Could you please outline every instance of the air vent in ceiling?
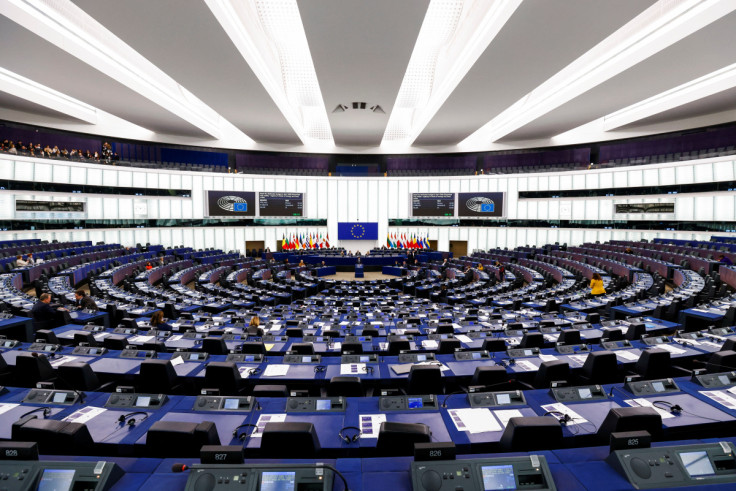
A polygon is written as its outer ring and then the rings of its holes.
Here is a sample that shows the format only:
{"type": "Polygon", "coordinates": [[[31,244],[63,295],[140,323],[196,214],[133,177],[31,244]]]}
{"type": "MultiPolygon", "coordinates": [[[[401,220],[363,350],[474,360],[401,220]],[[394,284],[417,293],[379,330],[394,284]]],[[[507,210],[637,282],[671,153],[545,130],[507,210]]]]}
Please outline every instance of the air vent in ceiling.
{"type": "Polygon", "coordinates": [[[352,108],[354,110],[368,110],[372,112],[381,114],[385,114],[385,112],[380,105],[376,104],[374,105],[370,105],[366,102],[352,102],[351,105],[339,104],[333,109],[332,113],[337,113],[344,112],[352,108]]]}

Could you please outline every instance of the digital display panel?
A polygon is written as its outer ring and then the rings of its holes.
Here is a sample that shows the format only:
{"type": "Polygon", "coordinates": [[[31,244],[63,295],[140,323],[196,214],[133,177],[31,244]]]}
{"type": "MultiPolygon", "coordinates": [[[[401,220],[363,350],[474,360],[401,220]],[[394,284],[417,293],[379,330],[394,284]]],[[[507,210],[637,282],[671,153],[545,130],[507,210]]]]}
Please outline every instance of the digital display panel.
{"type": "Polygon", "coordinates": [[[263,217],[303,217],[303,193],[269,192],[259,192],[258,197],[259,215],[263,217]]]}
{"type": "Polygon", "coordinates": [[[514,465],[495,465],[493,466],[482,466],[481,471],[484,491],[507,490],[513,490],[517,489],[513,466],[514,465]]]}
{"type": "Polygon", "coordinates": [[[481,357],[481,353],[479,352],[473,352],[472,355],[472,359],[480,359],[481,357]]]}
{"type": "Polygon", "coordinates": [[[497,403],[503,405],[512,403],[511,402],[510,395],[508,394],[497,394],[497,403]]]}
{"type": "Polygon", "coordinates": [[[206,216],[213,217],[228,217],[232,218],[243,217],[254,217],[256,214],[256,192],[228,191],[216,191],[208,190],[206,201],[206,216]]]}
{"type": "Polygon", "coordinates": [[[532,356],[533,354],[533,350],[527,349],[525,349],[524,352],[524,356],[532,356]]]}
{"type": "Polygon", "coordinates": [[[686,471],[690,477],[709,475],[715,474],[715,472],[706,451],[696,451],[694,452],[683,452],[679,454],[686,471]]]}
{"type": "Polygon", "coordinates": [[[579,392],[579,397],[582,399],[588,399],[592,398],[592,394],[590,389],[588,388],[581,388],[577,391],[579,392]]]}
{"type": "Polygon", "coordinates": [[[656,392],[662,392],[666,389],[665,388],[662,382],[654,382],[653,381],[652,386],[656,392]]]}
{"type": "Polygon", "coordinates": [[[615,204],[615,214],[628,214],[661,213],[675,214],[675,206],[674,202],[670,202],[666,203],[637,203],[615,204]]]}
{"type": "Polygon", "coordinates": [[[423,408],[423,401],[421,397],[417,398],[408,398],[408,408],[411,409],[423,408]]]}
{"type": "Polygon", "coordinates": [[[189,356],[189,360],[199,360],[200,358],[200,354],[198,353],[190,353],[189,356]]]}
{"type": "Polygon", "coordinates": [[[331,401],[327,399],[322,400],[322,399],[316,401],[316,410],[319,411],[327,411],[331,409],[331,401]]]}
{"type": "Polygon", "coordinates": [[[64,403],[66,402],[67,394],[63,392],[59,392],[54,394],[53,398],[53,402],[56,403],[64,403]]]}
{"type": "Polygon", "coordinates": [[[453,217],[455,214],[455,193],[411,193],[411,216],[416,217],[424,216],[429,217],[453,217]]]}
{"type": "Polygon", "coordinates": [[[261,475],[261,482],[260,491],[295,491],[295,472],[267,472],[263,471],[261,475]]]}
{"type": "Polygon", "coordinates": [[[49,352],[54,351],[54,346],[52,345],[48,345],[44,346],[44,351],[45,351],[49,352]]]}
{"type": "Polygon", "coordinates": [[[468,193],[458,193],[457,213],[457,217],[491,218],[504,216],[504,193],[500,192],[472,192],[468,193]]]}
{"type": "Polygon", "coordinates": [[[237,399],[225,399],[224,405],[224,409],[227,409],[234,410],[239,408],[239,400],[237,399]]]}
{"type": "Polygon", "coordinates": [[[370,357],[368,356],[360,356],[359,361],[362,363],[366,363],[370,361],[370,357]]]}
{"type": "Polygon", "coordinates": [[[26,200],[15,200],[15,210],[18,217],[27,218],[50,219],[75,218],[82,218],[86,216],[86,203],[79,201],[72,202],[64,201],[48,201],[26,200]]]}
{"type": "Polygon", "coordinates": [[[37,489],[39,491],[66,491],[70,490],[74,479],[75,471],[70,469],[44,469],[42,476],[37,489]]]}
{"type": "Polygon", "coordinates": [[[728,385],[731,383],[729,377],[725,375],[719,375],[718,378],[720,382],[724,385],[728,385]]]}
{"type": "Polygon", "coordinates": [[[427,358],[426,355],[420,354],[418,355],[416,355],[416,361],[426,361],[427,358]]]}
{"type": "Polygon", "coordinates": [[[136,400],[136,406],[141,407],[147,407],[149,406],[151,401],[151,397],[149,396],[138,396],[136,400]]]}
{"type": "Polygon", "coordinates": [[[302,362],[304,363],[308,363],[312,361],[312,360],[311,356],[303,356],[302,358],[302,362]]]}
{"type": "Polygon", "coordinates": [[[255,356],[253,355],[247,355],[244,357],[244,361],[249,362],[255,361],[255,356]]]}

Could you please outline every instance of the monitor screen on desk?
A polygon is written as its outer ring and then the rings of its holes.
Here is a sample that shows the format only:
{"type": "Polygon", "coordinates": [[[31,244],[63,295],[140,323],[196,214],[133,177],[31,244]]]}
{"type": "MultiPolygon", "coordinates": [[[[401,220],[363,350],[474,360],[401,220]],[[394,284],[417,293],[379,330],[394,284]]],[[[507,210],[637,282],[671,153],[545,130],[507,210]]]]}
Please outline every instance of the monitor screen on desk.
{"type": "Polygon", "coordinates": [[[417,398],[408,398],[408,408],[410,409],[414,409],[423,408],[423,401],[421,397],[417,398]]]}
{"type": "Polygon", "coordinates": [[[498,394],[497,397],[497,403],[501,405],[511,404],[510,394],[498,394]]]}
{"type": "Polygon", "coordinates": [[[427,359],[426,355],[420,354],[418,355],[416,355],[416,361],[426,361],[427,359]]]}
{"type": "Polygon", "coordinates": [[[294,491],[295,487],[295,472],[263,472],[261,476],[261,482],[260,491],[294,491]]]}
{"type": "Polygon", "coordinates": [[[136,406],[139,407],[147,407],[150,405],[151,397],[149,396],[138,396],[136,400],[136,406]]]}
{"type": "Polygon", "coordinates": [[[588,388],[581,388],[577,391],[579,392],[579,397],[582,399],[588,399],[592,398],[592,394],[590,389],[588,388]]]}
{"type": "Polygon", "coordinates": [[[189,356],[189,360],[199,360],[200,358],[200,354],[198,353],[190,353],[189,356]]]}
{"type": "Polygon", "coordinates": [[[529,349],[525,349],[524,352],[524,356],[532,356],[533,354],[533,350],[529,349]]]}
{"type": "Polygon", "coordinates": [[[472,352],[472,359],[480,359],[481,357],[481,353],[479,352],[472,352]]]}
{"type": "Polygon", "coordinates": [[[45,345],[43,351],[50,352],[54,351],[54,346],[52,345],[45,345]]]}
{"type": "Polygon", "coordinates": [[[696,451],[694,452],[681,452],[679,455],[684,465],[686,471],[690,477],[710,475],[716,474],[706,451],[696,451]]]}
{"type": "Polygon", "coordinates": [[[360,355],[359,360],[361,363],[366,363],[370,361],[370,356],[361,356],[360,355]]]}
{"type": "Polygon", "coordinates": [[[719,374],[718,379],[723,385],[727,385],[731,384],[731,382],[728,376],[726,375],[720,375],[719,374]]]}
{"type": "Polygon", "coordinates": [[[320,399],[316,401],[316,410],[319,411],[329,411],[331,408],[331,401],[328,399],[320,399]]]}
{"type": "Polygon", "coordinates": [[[664,392],[665,388],[662,382],[654,382],[653,381],[652,386],[656,392],[664,392]]]}
{"type": "Polygon", "coordinates": [[[255,356],[253,355],[245,355],[243,359],[244,361],[249,362],[255,361],[255,356]]]}
{"type": "Polygon", "coordinates": [[[53,399],[53,403],[65,403],[67,398],[67,393],[65,392],[58,392],[54,394],[53,399]]]}
{"type": "Polygon", "coordinates": [[[483,486],[484,491],[506,490],[513,490],[517,489],[513,466],[514,465],[494,465],[492,466],[482,466],[481,470],[483,482],[483,486]]]}
{"type": "Polygon", "coordinates": [[[233,410],[239,408],[239,400],[237,399],[225,399],[224,405],[224,409],[229,409],[233,410]]]}
{"type": "Polygon", "coordinates": [[[303,356],[302,358],[302,362],[304,363],[308,363],[312,361],[312,357],[310,356],[303,356]]]}
{"type": "Polygon", "coordinates": [[[41,479],[38,486],[38,491],[66,491],[70,490],[74,479],[75,471],[70,469],[44,469],[41,479]]]}

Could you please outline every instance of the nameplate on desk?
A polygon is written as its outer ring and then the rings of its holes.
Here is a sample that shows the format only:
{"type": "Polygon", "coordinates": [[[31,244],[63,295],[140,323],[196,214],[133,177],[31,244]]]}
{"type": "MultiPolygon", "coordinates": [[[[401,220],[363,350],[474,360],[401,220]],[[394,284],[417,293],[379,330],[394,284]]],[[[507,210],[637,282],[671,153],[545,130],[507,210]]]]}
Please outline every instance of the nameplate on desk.
{"type": "Polygon", "coordinates": [[[181,358],[187,362],[199,362],[206,361],[209,357],[209,353],[203,352],[174,352],[171,357],[172,361],[175,358],[181,358]]]}
{"type": "Polygon", "coordinates": [[[497,407],[513,405],[526,405],[526,401],[522,391],[500,391],[496,392],[483,392],[469,393],[467,396],[470,406],[474,408],[479,407],[497,407]]]}
{"type": "Polygon", "coordinates": [[[605,349],[608,350],[626,349],[631,348],[631,343],[627,340],[620,340],[616,341],[604,341],[600,343],[600,346],[605,349]]]}
{"type": "Polygon", "coordinates": [[[430,394],[426,395],[409,396],[405,395],[389,396],[381,396],[379,399],[379,409],[383,411],[426,410],[438,410],[438,401],[434,394],[430,394]]]}
{"type": "Polygon", "coordinates": [[[373,336],[361,336],[349,335],[345,337],[345,343],[353,343],[372,342],[373,336]]]}
{"type": "Polygon", "coordinates": [[[736,384],[736,371],[730,371],[732,372],[712,373],[708,373],[698,374],[693,377],[701,386],[709,388],[717,388],[731,386],[736,384]]]}
{"type": "Polygon", "coordinates": [[[91,325],[87,325],[83,327],[84,332],[85,331],[92,332],[100,332],[105,330],[104,326],[91,325]]]}
{"type": "Polygon", "coordinates": [[[149,358],[147,359],[157,358],[157,352],[153,350],[140,350],[131,348],[122,350],[120,354],[120,358],[133,358],[131,359],[140,358],[140,359],[149,358]]]}
{"type": "Polygon", "coordinates": [[[54,353],[61,350],[61,345],[39,342],[34,342],[29,346],[28,351],[50,353],[54,353]]]}
{"type": "Polygon", "coordinates": [[[287,336],[269,335],[271,334],[267,335],[264,335],[262,338],[263,342],[284,342],[288,341],[289,338],[287,336]]]}
{"type": "Polygon", "coordinates": [[[101,347],[78,346],[73,349],[72,354],[74,355],[97,356],[103,355],[107,353],[107,348],[101,347]]]}
{"type": "Polygon", "coordinates": [[[245,397],[223,396],[199,395],[196,399],[193,408],[194,411],[243,412],[251,411],[253,407],[254,398],[250,396],[245,397]]]}
{"type": "Polygon", "coordinates": [[[587,386],[564,387],[559,387],[551,388],[550,391],[557,402],[583,402],[593,400],[601,400],[608,399],[608,396],[600,385],[585,385],[587,386]]]}
{"type": "Polygon", "coordinates": [[[507,355],[512,358],[516,358],[537,356],[539,353],[539,348],[513,348],[507,350],[507,355]]]}
{"type": "Polygon", "coordinates": [[[428,361],[435,361],[435,353],[400,353],[398,358],[400,363],[414,363],[428,361]]]}
{"type": "Polygon", "coordinates": [[[262,362],[264,357],[262,354],[257,354],[235,353],[231,353],[226,356],[226,361],[231,362],[239,363],[254,362],[262,362]]]}
{"type": "Polygon", "coordinates": [[[317,363],[317,364],[321,362],[321,355],[312,355],[290,354],[286,354],[283,358],[283,363],[290,364],[308,364],[317,363]]]}
{"type": "Polygon", "coordinates": [[[584,352],[589,352],[588,346],[584,344],[580,344],[566,345],[558,344],[554,349],[560,354],[574,354],[584,352]]]}
{"type": "Polygon", "coordinates": [[[341,364],[364,363],[373,363],[378,362],[378,355],[374,354],[342,354],[341,357],[341,364]]]}
{"type": "Polygon", "coordinates": [[[624,388],[635,395],[655,395],[669,393],[680,392],[679,388],[673,379],[669,378],[668,379],[650,380],[637,380],[627,381],[624,388]]]}
{"type": "Polygon", "coordinates": [[[52,404],[67,405],[72,405],[77,402],[79,395],[77,392],[69,390],[62,390],[42,389],[34,388],[23,398],[22,402],[27,403],[52,404]]]}
{"type": "Polygon", "coordinates": [[[474,360],[489,359],[490,357],[489,352],[484,350],[482,351],[455,351],[454,356],[456,361],[465,361],[474,360]]]}
{"type": "Polygon", "coordinates": [[[341,397],[326,397],[322,398],[312,397],[288,397],[286,405],[286,412],[344,412],[346,409],[346,398],[341,397]]]}
{"type": "Polygon", "coordinates": [[[605,461],[624,476],[636,489],[652,489],[691,486],[705,486],[711,484],[719,484],[736,483],[736,463],[734,456],[736,449],[731,442],[723,442],[617,450],[611,453],[605,461]]]}
{"type": "Polygon", "coordinates": [[[164,394],[125,393],[116,393],[111,394],[108,398],[105,404],[105,407],[112,408],[140,408],[157,409],[159,408],[168,401],[168,396],[164,394]]]}
{"type": "Polygon", "coordinates": [[[118,327],[113,330],[114,335],[115,334],[122,334],[133,335],[137,334],[138,330],[137,328],[123,327],[118,327]]]}

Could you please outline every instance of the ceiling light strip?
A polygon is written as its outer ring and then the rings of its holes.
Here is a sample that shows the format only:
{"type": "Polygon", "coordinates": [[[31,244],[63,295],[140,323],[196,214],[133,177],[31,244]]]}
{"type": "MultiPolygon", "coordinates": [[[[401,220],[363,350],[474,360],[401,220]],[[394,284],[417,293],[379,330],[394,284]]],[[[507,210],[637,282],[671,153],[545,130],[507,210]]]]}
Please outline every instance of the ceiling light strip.
{"type": "Polygon", "coordinates": [[[384,135],[382,145],[398,147],[411,145],[437,112],[519,6],[523,0],[474,1],[470,0],[432,0],[427,11],[384,135]]]}
{"type": "Polygon", "coordinates": [[[305,145],[334,146],[333,136],[300,14],[296,0],[251,0],[247,1],[225,0],[205,0],[211,11],[299,137],[305,145]]]}
{"type": "Polygon", "coordinates": [[[736,9],[736,2],[715,0],[661,0],[655,4],[511,106],[461,142],[459,146],[466,150],[479,150],[535,120],[582,94],[679,41],[736,9]]]}

